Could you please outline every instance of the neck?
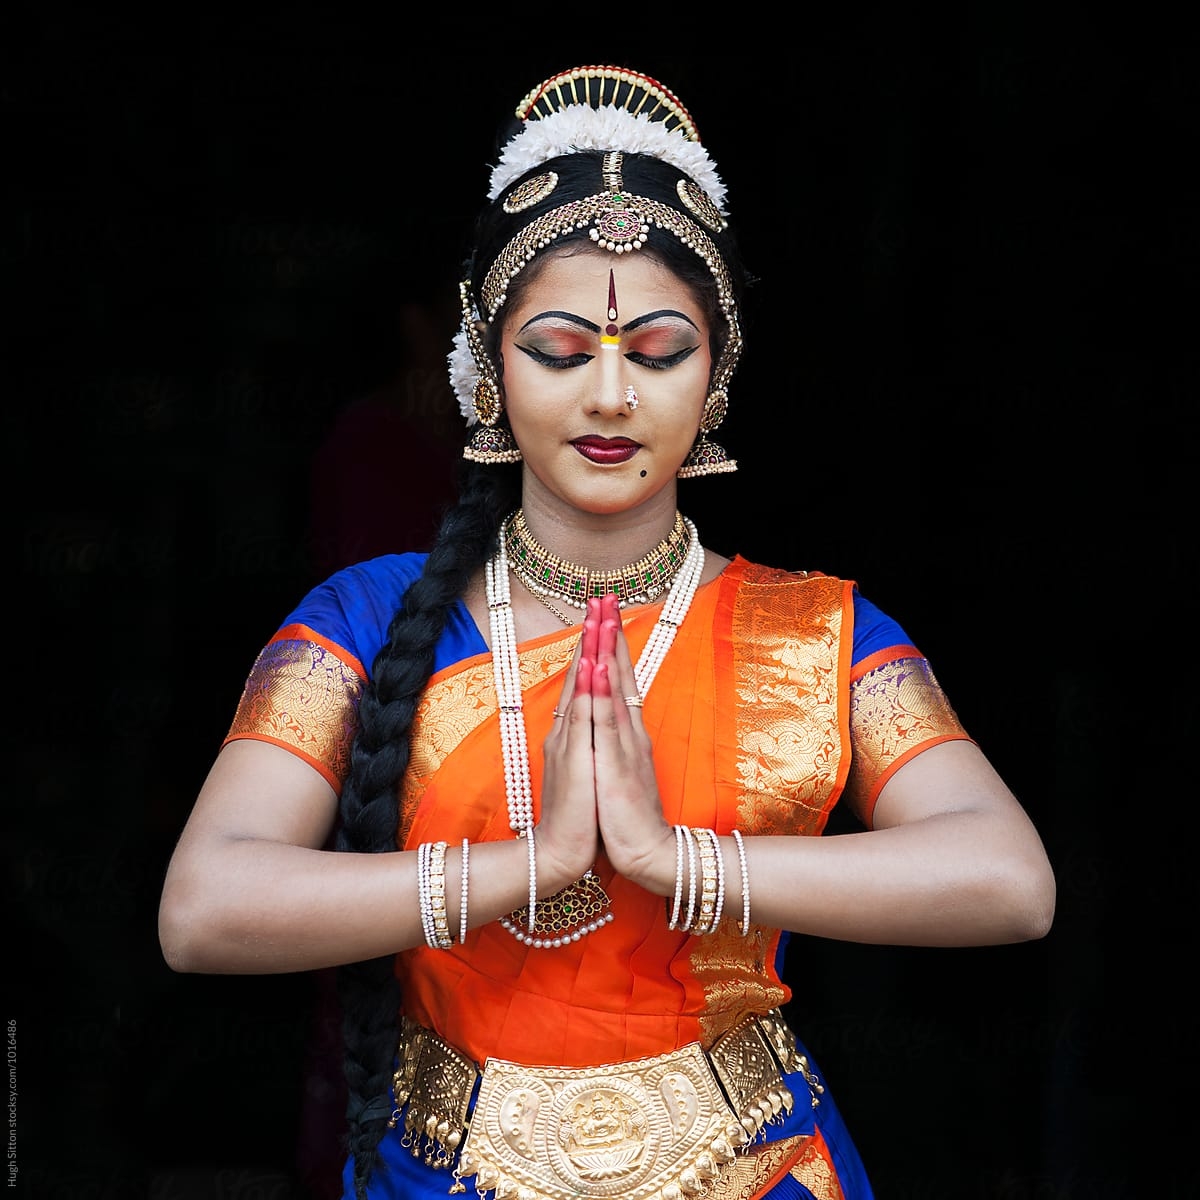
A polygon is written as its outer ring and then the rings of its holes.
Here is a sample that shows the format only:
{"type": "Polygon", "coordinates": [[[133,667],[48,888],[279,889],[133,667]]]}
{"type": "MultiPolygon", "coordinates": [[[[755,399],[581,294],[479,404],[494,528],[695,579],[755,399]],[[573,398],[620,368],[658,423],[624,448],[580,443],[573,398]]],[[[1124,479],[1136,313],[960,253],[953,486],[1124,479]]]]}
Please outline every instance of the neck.
{"type": "Polygon", "coordinates": [[[621,568],[643,556],[671,534],[677,518],[676,495],[670,488],[644,506],[612,513],[591,513],[571,508],[565,510],[561,503],[527,488],[522,497],[521,511],[530,535],[545,549],[555,555],[595,571],[607,571],[621,568]]]}

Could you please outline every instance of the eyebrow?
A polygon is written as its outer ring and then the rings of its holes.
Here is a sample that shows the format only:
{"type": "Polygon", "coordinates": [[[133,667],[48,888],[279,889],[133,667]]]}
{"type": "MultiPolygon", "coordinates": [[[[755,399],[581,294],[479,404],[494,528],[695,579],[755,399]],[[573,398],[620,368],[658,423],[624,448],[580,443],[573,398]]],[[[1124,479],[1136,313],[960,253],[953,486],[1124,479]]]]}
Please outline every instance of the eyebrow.
{"type": "Polygon", "coordinates": [[[561,310],[547,310],[533,316],[523,324],[517,332],[522,332],[531,325],[544,319],[557,318],[582,327],[592,332],[598,333],[600,329],[598,325],[580,316],[561,310]]]}
{"type": "MultiPolygon", "coordinates": [[[[524,323],[517,332],[523,332],[531,325],[539,321],[552,318],[560,319],[579,326],[596,334],[601,330],[598,325],[576,314],[561,310],[548,310],[536,314],[524,323]]],[[[698,328],[692,320],[683,313],[676,310],[661,309],[637,317],[622,326],[622,332],[630,332],[652,321],[665,317],[680,318],[698,332],[698,328]]]]}
{"type": "Polygon", "coordinates": [[[662,309],[642,315],[631,320],[622,327],[623,332],[630,332],[647,323],[665,317],[672,317],[681,319],[698,332],[698,328],[692,320],[683,313],[676,310],[662,309]]]}

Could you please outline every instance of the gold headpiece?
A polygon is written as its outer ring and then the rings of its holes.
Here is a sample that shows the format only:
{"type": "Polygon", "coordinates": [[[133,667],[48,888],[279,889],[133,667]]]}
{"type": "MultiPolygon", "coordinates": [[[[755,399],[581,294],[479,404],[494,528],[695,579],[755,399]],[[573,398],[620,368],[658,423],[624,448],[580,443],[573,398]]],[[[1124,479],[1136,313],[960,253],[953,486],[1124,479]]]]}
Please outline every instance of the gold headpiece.
{"type": "MultiPolygon", "coordinates": [[[[551,77],[527,94],[514,111],[523,127],[505,146],[492,173],[489,199],[501,201],[504,211],[514,215],[550,200],[560,183],[553,169],[530,175],[538,166],[560,156],[590,150],[604,151],[599,192],[543,211],[518,230],[489,267],[479,293],[484,312],[475,311],[464,284],[464,321],[450,358],[451,380],[466,421],[494,427],[498,416],[490,401],[498,399],[498,380],[484,353],[479,328],[494,318],[506,301],[510,282],[538,253],[561,237],[586,229],[596,246],[618,254],[634,252],[663,229],[702,258],[713,277],[728,332],[713,373],[710,395],[720,397],[719,412],[724,413],[726,390],[740,354],[742,342],[732,278],[712,234],[725,230],[725,189],[687,111],[674,94],[649,77],[620,67],[579,67],[551,77]],[[675,189],[681,207],[626,191],[622,174],[624,155],[644,154],[672,164],[683,174],[675,189]]],[[[684,467],[692,474],[713,472],[713,466],[697,471],[691,462],[684,467]]],[[[467,457],[482,461],[502,461],[482,458],[468,447],[467,457]]],[[[709,419],[705,434],[719,422],[709,419]]],[[[731,459],[720,470],[735,469],[731,459]]]]}

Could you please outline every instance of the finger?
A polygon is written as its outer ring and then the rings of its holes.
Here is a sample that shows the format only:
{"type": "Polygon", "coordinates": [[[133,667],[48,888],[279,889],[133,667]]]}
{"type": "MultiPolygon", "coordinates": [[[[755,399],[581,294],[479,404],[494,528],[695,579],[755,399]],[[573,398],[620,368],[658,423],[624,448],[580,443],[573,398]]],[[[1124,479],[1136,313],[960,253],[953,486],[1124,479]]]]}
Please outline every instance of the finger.
{"type": "Polygon", "coordinates": [[[605,616],[612,620],[612,638],[601,638],[601,660],[609,663],[609,677],[612,695],[621,699],[623,706],[631,713],[641,707],[635,672],[620,618],[620,610],[615,595],[605,616]]]}
{"type": "Polygon", "coordinates": [[[581,693],[578,672],[580,663],[587,657],[595,664],[595,643],[597,632],[591,610],[594,602],[588,601],[588,613],[582,624],[582,633],[574,648],[571,661],[565,673],[559,699],[553,712],[554,722],[568,717],[575,697],[581,693]]]}
{"type": "Polygon", "coordinates": [[[593,690],[593,676],[595,665],[592,659],[581,657],[576,674],[576,696],[591,695],[593,690]]]}
{"type": "Polygon", "coordinates": [[[594,700],[600,700],[611,701],[612,695],[609,664],[605,663],[598,663],[592,674],[592,695],[594,700]]]}
{"type": "Polygon", "coordinates": [[[568,715],[571,703],[576,693],[577,685],[576,678],[581,657],[582,643],[578,639],[573,650],[571,659],[564,674],[563,683],[558,701],[552,714],[555,721],[568,715]]]}
{"type": "MultiPolygon", "coordinates": [[[[599,658],[600,621],[599,617],[600,605],[598,601],[589,599],[580,642],[579,667],[586,663],[593,669],[599,658]]],[[[581,670],[576,671],[575,688],[575,695],[590,694],[593,675],[590,668],[585,677],[581,670]],[[586,678],[587,687],[583,686],[586,678]]]]}

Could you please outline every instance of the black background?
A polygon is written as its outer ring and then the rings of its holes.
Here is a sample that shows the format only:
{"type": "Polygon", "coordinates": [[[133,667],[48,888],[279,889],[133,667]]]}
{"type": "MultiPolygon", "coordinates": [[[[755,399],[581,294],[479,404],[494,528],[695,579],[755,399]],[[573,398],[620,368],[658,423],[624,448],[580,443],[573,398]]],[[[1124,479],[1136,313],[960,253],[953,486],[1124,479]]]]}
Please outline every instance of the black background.
{"type": "Polygon", "coordinates": [[[944,10],[890,6],[822,20],[595,6],[566,29],[553,10],[358,16],[317,9],[95,17],[51,6],[12,26],[3,90],[11,212],[5,225],[7,448],[19,610],[11,616],[15,779],[4,823],[13,970],[7,998],[20,1196],[325,1200],[340,1118],[336,1093],[320,1083],[333,1028],[320,977],[177,977],[160,960],[154,913],[166,861],[259,649],[300,595],[334,565],[384,549],[420,548],[449,485],[460,431],[444,378],[467,223],[486,187],[493,126],[541,78],[577,62],[615,60],[660,78],[688,104],[725,180],[756,285],[747,306],[747,348],[721,438],[742,465],[737,475],[683,484],[682,504],[715,550],[853,577],[927,652],[961,716],[1025,803],[1047,842],[1060,880],[1057,923],[1044,943],[937,952],[805,942],[792,952],[793,1019],[826,1072],[882,1198],[1195,1197],[1200,1175],[1185,1151],[1196,1113],[1188,1085],[1196,1038],[1186,980],[1196,935],[1188,820],[1195,788],[1170,760],[1194,742],[1194,701],[1170,682],[1186,672],[1194,540],[1181,500],[1196,466],[1189,418],[1197,396],[1197,44],[1167,19],[1106,20],[1079,7],[970,4],[944,10]]]}

